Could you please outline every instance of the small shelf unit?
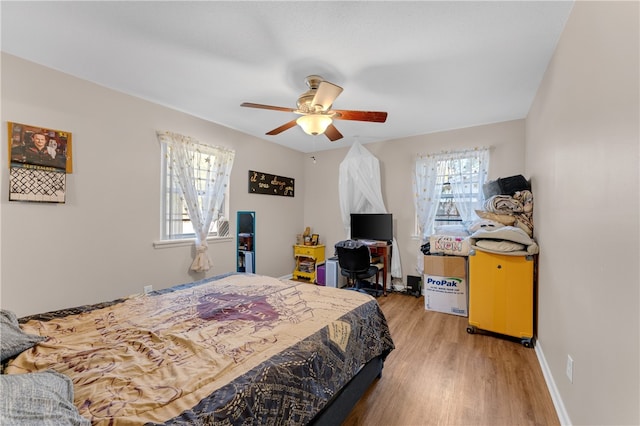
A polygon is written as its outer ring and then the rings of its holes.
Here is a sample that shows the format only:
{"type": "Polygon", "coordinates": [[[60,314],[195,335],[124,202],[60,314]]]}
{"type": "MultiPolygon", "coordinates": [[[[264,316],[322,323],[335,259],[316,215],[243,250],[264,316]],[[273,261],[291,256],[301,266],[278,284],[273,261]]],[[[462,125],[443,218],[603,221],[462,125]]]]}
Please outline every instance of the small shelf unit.
{"type": "Polygon", "coordinates": [[[303,245],[293,245],[296,265],[292,275],[294,280],[305,281],[311,283],[317,283],[317,267],[325,262],[325,245],[319,245],[311,246],[303,245]]]}

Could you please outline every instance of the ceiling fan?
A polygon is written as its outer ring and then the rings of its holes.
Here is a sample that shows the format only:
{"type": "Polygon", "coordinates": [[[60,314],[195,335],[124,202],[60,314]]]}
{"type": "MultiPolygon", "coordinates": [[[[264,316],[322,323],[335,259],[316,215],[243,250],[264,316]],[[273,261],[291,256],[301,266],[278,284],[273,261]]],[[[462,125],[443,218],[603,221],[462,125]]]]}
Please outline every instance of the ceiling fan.
{"type": "Polygon", "coordinates": [[[240,105],[246,107],[291,112],[302,115],[298,118],[290,121],[266,133],[268,135],[276,135],[293,127],[297,124],[308,134],[312,135],[325,134],[332,142],[344,137],[333,124],[333,120],[348,120],[384,123],[388,112],[345,110],[330,109],[333,103],[343,90],[343,88],[327,81],[318,75],[309,75],[305,80],[309,89],[297,99],[297,109],[245,102],[240,105]]]}

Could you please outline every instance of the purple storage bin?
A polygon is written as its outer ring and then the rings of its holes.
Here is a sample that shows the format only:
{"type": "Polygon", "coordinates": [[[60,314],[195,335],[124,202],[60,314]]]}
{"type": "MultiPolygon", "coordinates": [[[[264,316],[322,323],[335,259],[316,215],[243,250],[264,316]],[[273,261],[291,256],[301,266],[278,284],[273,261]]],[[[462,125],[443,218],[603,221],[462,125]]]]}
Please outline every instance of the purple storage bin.
{"type": "Polygon", "coordinates": [[[316,273],[316,280],[317,285],[325,286],[326,284],[326,268],[325,263],[321,265],[317,266],[316,273]]]}

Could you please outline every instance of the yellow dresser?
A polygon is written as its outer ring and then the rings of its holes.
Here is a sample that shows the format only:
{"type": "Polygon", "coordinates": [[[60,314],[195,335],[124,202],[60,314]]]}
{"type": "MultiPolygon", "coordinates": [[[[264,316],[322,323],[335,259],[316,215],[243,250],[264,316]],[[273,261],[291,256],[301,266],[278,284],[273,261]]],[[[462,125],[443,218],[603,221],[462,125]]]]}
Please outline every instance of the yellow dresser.
{"type": "Polygon", "coordinates": [[[294,245],[294,254],[296,265],[292,275],[294,280],[307,281],[311,283],[316,283],[317,277],[317,266],[325,262],[325,245],[319,245],[311,246],[303,245],[294,245]]]}
{"type": "Polygon", "coordinates": [[[466,330],[470,333],[474,333],[476,328],[519,338],[524,346],[529,347],[533,346],[534,308],[534,278],[535,256],[515,256],[495,254],[477,250],[469,254],[469,326],[466,330]]]}

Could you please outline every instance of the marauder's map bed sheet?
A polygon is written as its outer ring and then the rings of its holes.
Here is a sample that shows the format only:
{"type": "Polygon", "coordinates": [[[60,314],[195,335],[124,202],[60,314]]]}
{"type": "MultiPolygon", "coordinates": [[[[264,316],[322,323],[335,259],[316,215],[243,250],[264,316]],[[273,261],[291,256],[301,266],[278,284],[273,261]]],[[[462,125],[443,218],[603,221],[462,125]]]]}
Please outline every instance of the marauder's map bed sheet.
{"type": "Polygon", "coordinates": [[[361,293],[248,274],[234,274],[106,303],[28,317],[21,320],[24,332],[48,336],[47,340],[20,355],[7,366],[5,373],[20,373],[51,369],[72,377],[76,404],[81,414],[96,424],[306,424],[324,407],[334,394],[350,380],[365,363],[377,356],[384,357],[394,348],[386,322],[375,299],[361,293]]]}

